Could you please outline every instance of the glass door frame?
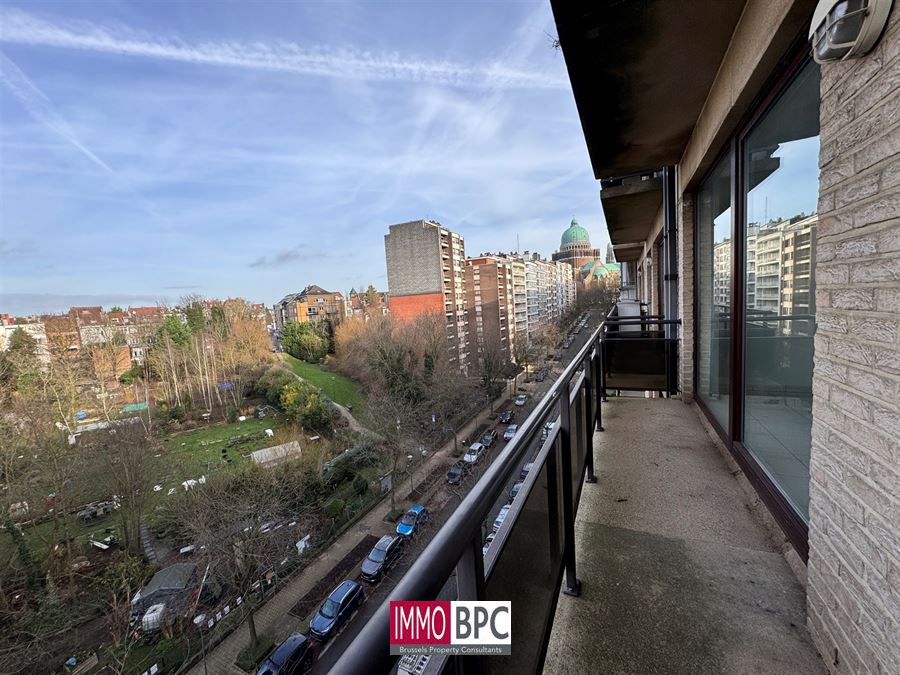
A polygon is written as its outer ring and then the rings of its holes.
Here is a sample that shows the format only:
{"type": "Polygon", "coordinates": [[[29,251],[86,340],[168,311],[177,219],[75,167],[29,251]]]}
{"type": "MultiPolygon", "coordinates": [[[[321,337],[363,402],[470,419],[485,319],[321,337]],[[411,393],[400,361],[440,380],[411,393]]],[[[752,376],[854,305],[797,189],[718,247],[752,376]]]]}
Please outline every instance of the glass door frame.
{"type": "MultiPolygon", "coordinates": [[[[750,108],[748,113],[712,163],[709,173],[715,168],[721,158],[731,152],[731,290],[729,334],[730,342],[729,367],[729,420],[727,430],[719,423],[701,397],[695,395],[694,399],[804,562],[808,561],[808,525],[766,473],[744,444],[744,368],[746,240],[745,235],[746,202],[745,183],[745,141],[762,117],[767,114],[804,66],[812,60],[806,40],[799,36],[794,45],[750,108]]],[[[695,329],[694,352],[694,392],[699,391],[699,336],[696,329],[699,325],[700,252],[699,213],[694,208],[694,278],[693,317],[695,329]]],[[[702,186],[707,176],[697,183],[702,186]]]]}

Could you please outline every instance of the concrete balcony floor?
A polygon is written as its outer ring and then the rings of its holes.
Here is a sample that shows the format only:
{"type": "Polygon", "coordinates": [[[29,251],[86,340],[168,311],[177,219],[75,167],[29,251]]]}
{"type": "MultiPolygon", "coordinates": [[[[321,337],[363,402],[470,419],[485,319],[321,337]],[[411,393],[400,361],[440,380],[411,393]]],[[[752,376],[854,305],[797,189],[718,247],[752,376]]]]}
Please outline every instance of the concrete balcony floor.
{"type": "Polygon", "coordinates": [[[698,417],[697,408],[676,400],[613,397],[603,408],[604,431],[594,434],[598,484],[584,486],[576,524],[577,572],[583,586],[580,598],[560,594],[544,673],[691,673],[819,674],[828,672],[811,643],[806,627],[805,592],[754,510],[749,499],[698,417]]]}

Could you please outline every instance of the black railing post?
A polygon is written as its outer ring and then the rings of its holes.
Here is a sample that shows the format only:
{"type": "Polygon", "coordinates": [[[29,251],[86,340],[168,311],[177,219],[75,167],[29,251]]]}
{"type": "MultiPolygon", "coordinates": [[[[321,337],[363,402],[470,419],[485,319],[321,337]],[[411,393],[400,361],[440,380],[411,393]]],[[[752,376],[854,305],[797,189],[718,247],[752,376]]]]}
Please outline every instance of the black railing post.
{"type": "Polygon", "coordinates": [[[596,381],[595,372],[596,362],[599,355],[599,349],[596,349],[592,358],[590,351],[585,358],[585,403],[587,412],[586,419],[587,435],[585,453],[586,451],[586,483],[596,483],[597,479],[594,473],[593,450],[593,435],[596,424],[600,403],[597,397],[594,385],[596,381]],[[592,407],[596,404],[596,410],[592,407]]]}
{"type": "Polygon", "coordinates": [[[564,549],[565,583],[563,591],[566,595],[580,596],[581,582],[577,579],[576,566],[574,532],[574,521],[572,467],[573,439],[571,424],[571,407],[568,389],[564,387],[560,392],[559,402],[560,408],[561,491],[562,495],[564,549]]]}
{"type": "MultiPolygon", "coordinates": [[[[603,338],[603,332],[606,328],[602,328],[598,337],[599,343],[599,365],[600,375],[599,379],[600,389],[600,402],[608,402],[606,391],[606,346],[605,341],[603,338]]],[[[602,424],[600,430],[603,431],[602,424]]]]}

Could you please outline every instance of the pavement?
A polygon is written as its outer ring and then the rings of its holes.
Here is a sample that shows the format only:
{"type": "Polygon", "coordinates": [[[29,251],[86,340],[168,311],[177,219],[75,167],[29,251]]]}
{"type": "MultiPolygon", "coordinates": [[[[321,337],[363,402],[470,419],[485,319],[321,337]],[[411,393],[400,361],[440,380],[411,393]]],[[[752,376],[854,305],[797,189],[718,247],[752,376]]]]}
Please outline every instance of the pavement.
{"type": "Polygon", "coordinates": [[[584,486],[576,520],[576,565],[583,592],[578,598],[560,594],[544,669],[544,673],[645,673],[700,674],[785,673],[817,675],[828,671],[813,647],[806,628],[805,592],[754,510],[760,506],[749,501],[715,442],[702,425],[695,407],[674,399],[622,398],[603,404],[603,432],[594,433],[596,484],[584,486]]]}

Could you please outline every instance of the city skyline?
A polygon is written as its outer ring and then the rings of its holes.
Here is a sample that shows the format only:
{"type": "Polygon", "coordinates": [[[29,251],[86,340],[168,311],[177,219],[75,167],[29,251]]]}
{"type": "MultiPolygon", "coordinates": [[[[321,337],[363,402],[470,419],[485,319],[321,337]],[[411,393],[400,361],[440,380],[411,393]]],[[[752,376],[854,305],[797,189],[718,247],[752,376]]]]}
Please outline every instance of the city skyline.
{"type": "Polygon", "coordinates": [[[235,3],[212,21],[198,4],[179,8],[131,3],[35,3],[0,7],[0,93],[3,99],[0,235],[0,310],[15,314],[62,310],[71,305],[153,304],[196,292],[211,297],[241,296],[268,304],[311,281],[331,290],[387,285],[380,238],[385,225],[417,218],[434,219],[464,235],[470,252],[532,250],[549,257],[558,247],[558,233],[574,214],[589,231],[596,247],[606,247],[605,226],[561,56],[547,37],[555,32],[549,7],[540,2],[486,9],[476,29],[463,8],[387,4],[383,9],[271,4],[264,9],[235,3]]]}

